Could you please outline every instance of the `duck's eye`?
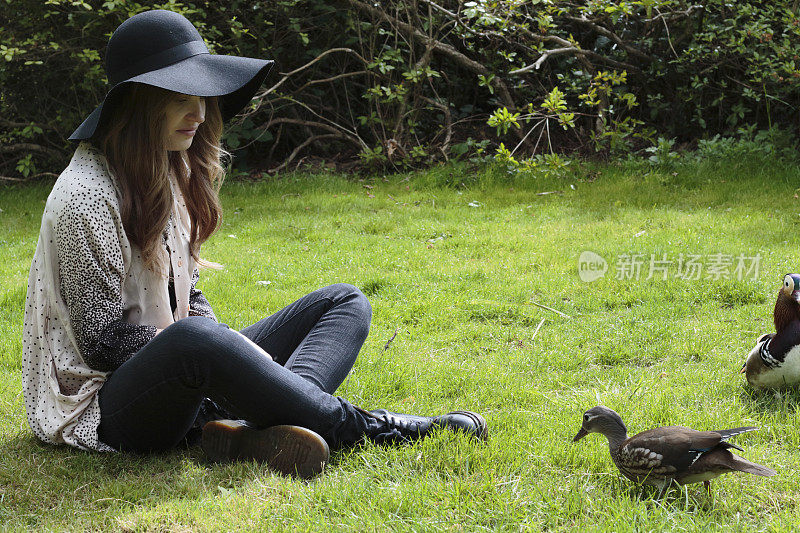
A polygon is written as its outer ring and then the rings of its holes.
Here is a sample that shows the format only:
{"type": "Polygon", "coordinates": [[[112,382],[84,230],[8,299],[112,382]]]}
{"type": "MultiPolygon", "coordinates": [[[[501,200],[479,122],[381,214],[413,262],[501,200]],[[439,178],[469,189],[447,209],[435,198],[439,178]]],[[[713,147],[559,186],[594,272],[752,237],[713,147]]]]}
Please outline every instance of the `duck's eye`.
{"type": "Polygon", "coordinates": [[[584,422],[588,422],[590,418],[588,414],[584,414],[583,419],[584,422]]]}

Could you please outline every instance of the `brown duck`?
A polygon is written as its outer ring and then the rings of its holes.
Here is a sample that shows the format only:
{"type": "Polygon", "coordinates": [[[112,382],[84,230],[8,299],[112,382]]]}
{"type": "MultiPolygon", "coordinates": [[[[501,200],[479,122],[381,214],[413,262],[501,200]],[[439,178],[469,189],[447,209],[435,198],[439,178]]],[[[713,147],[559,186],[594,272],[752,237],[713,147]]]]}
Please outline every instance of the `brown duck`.
{"type": "Polygon", "coordinates": [[[800,274],[787,274],[779,291],[773,314],[773,318],[776,332],[761,336],[749,354],[741,371],[746,374],[747,381],[754,387],[763,388],[779,388],[800,384],[800,274]]]}
{"type": "Polygon", "coordinates": [[[731,453],[730,448],[743,449],[726,441],[735,435],[758,429],[754,427],[743,427],[718,431],[700,431],[680,426],[661,427],[639,433],[628,439],[626,426],[618,413],[604,406],[597,406],[585,412],[581,428],[574,438],[574,443],[593,431],[607,436],[611,458],[622,474],[633,481],[660,487],[659,499],[663,496],[673,481],[681,485],[702,482],[710,490],[709,480],[728,472],[745,472],[761,476],[773,476],[777,472],[769,468],[746,460],[731,453]]]}

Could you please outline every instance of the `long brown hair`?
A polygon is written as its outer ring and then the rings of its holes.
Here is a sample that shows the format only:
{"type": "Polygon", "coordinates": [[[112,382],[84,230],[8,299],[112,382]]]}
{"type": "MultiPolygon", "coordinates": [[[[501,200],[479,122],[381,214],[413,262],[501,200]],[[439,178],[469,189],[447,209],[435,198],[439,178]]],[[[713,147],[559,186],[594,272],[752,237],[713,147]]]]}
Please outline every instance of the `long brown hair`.
{"type": "Polygon", "coordinates": [[[200,245],[217,229],[221,219],[221,209],[218,192],[224,178],[224,173],[221,158],[228,154],[221,148],[222,119],[216,98],[206,98],[205,121],[199,125],[189,150],[168,152],[165,147],[165,108],[175,92],[137,83],[131,83],[118,98],[112,112],[93,138],[95,144],[105,155],[121,189],[121,218],[128,239],[140,249],[145,266],[155,270],[158,265],[160,244],[164,230],[168,222],[173,200],[169,183],[169,173],[174,175],[184,198],[191,222],[190,239],[190,252],[198,262],[200,245]]]}

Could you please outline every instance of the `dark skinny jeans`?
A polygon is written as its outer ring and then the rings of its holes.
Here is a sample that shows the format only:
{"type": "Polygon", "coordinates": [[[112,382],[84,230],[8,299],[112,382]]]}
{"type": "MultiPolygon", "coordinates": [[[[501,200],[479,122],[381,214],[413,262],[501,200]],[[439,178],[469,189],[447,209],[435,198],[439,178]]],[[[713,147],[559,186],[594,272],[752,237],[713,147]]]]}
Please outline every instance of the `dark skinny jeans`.
{"type": "Polygon", "coordinates": [[[286,424],[302,426],[319,433],[333,449],[357,442],[365,432],[365,424],[357,409],[343,399],[332,395],[349,373],[369,330],[371,307],[365,296],[355,287],[345,284],[335,284],[313,292],[274,314],[238,332],[205,317],[189,317],[170,325],[110,375],[98,394],[102,420],[98,429],[100,441],[121,450],[140,452],[167,450],[179,444],[193,425],[204,398],[210,398],[235,417],[246,420],[258,427],[286,424]]]}

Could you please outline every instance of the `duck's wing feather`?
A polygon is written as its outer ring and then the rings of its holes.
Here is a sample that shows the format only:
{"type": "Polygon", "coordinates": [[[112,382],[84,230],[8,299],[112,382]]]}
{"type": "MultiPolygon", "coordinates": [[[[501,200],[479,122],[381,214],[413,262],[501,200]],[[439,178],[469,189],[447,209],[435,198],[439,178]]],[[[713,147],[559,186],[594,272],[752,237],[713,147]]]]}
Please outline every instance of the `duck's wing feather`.
{"type": "Polygon", "coordinates": [[[625,443],[620,449],[618,455],[618,466],[623,473],[630,478],[639,481],[649,478],[662,479],[665,477],[671,477],[676,472],[676,468],[672,465],[664,462],[663,455],[655,451],[640,443],[625,443]]]}
{"type": "Polygon", "coordinates": [[[703,454],[719,445],[722,440],[720,433],[712,431],[699,431],[680,426],[668,426],[653,429],[638,434],[627,440],[623,447],[628,447],[632,450],[636,449],[647,450],[660,456],[660,462],[662,466],[671,466],[678,472],[691,466],[703,454]]]}

